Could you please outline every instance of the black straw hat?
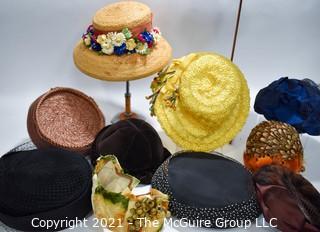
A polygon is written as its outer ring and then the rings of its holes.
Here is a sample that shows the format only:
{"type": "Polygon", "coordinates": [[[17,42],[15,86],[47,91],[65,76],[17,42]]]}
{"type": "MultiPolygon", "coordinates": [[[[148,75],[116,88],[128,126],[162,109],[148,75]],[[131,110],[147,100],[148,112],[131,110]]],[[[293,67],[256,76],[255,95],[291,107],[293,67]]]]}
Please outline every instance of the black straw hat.
{"type": "Polygon", "coordinates": [[[155,129],[145,121],[137,119],[130,119],[126,120],[123,120],[108,126],[101,130],[93,143],[91,159],[93,164],[102,155],[115,155],[118,159],[121,165],[125,171],[139,179],[144,184],[149,184],[154,173],[164,160],[170,156],[171,154],[163,145],[159,136],[155,129]]]}
{"type": "Polygon", "coordinates": [[[218,153],[213,154],[201,152],[181,152],[175,154],[166,160],[158,169],[155,173],[152,179],[152,187],[168,195],[170,200],[169,209],[173,215],[179,218],[186,218],[191,223],[203,227],[224,228],[233,227],[246,220],[252,221],[258,217],[260,212],[256,197],[254,185],[251,173],[245,169],[243,165],[236,161],[226,157],[218,153]],[[226,223],[222,226],[217,224],[217,219],[223,218],[226,223]],[[238,221],[236,225],[232,225],[230,221],[238,221]]]}
{"type": "Polygon", "coordinates": [[[60,149],[33,149],[32,144],[26,144],[11,151],[0,158],[0,221],[12,228],[24,231],[50,231],[61,230],[68,227],[68,223],[61,223],[56,227],[33,227],[37,222],[50,220],[59,221],[65,220],[69,221],[82,220],[91,210],[91,201],[90,201],[92,182],[91,175],[92,171],[89,162],[82,156],[76,153],[60,149]]]}

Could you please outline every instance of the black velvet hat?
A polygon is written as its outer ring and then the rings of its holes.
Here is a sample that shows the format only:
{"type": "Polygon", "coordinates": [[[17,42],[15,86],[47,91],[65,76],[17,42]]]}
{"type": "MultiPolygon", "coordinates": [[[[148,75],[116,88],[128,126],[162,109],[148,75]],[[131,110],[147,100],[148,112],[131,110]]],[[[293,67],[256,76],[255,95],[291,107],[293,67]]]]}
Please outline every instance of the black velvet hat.
{"type": "Polygon", "coordinates": [[[34,149],[32,144],[27,143],[11,151],[0,158],[0,221],[10,227],[24,231],[52,231],[61,230],[67,228],[72,223],[59,223],[57,227],[52,226],[48,228],[44,227],[38,227],[41,220],[53,220],[57,222],[64,220],[76,222],[76,220],[82,220],[91,210],[91,204],[92,170],[90,164],[83,156],[76,153],[60,149],[34,149]]]}
{"type": "Polygon", "coordinates": [[[93,143],[91,159],[93,164],[102,155],[115,155],[118,159],[121,165],[125,171],[139,179],[144,184],[150,184],[153,174],[163,161],[172,154],[164,147],[158,134],[152,126],[143,120],[135,119],[129,119],[127,120],[123,120],[108,126],[101,130],[93,143]]]}
{"type": "Polygon", "coordinates": [[[256,197],[254,184],[251,173],[245,169],[243,165],[232,159],[224,156],[218,153],[213,154],[201,152],[181,152],[175,154],[166,160],[156,171],[152,179],[152,187],[157,189],[166,194],[168,194],[170,199],[169,208],[172,214],[178,218],[186,218],[191,223],[202,227],[225,228],[236,226],[227,222],[223,225],[217,225],[217,219],[237,221],[238,225],[246,220],[252,221],[258,217],[260,212],[256,197]]]}

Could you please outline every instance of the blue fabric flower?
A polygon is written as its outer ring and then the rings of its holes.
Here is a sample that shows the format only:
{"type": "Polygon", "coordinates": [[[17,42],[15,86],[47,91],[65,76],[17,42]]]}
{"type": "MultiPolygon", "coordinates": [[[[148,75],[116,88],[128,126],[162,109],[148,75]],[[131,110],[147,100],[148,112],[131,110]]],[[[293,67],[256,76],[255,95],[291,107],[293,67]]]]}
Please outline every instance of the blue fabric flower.
{"type": "Polygon", "coordinates": [[[154,39],[152,35],[152,34],[147,31],[142,32],[141,34],[145,41],[148,45],[153,43],[154,39]]]}
{"type": "Polygon", "coordinates": [[[256,97],[254,107],[256,112],[264,115],[267,120],[275,120],[287,123],[295,127],[299,133],[307,133],[311,135],[320,135],[320,90],[315,82],[309,79],[300,80],[294,79],[290,79],[287,77],[283,77],[278,80],[273,82],[268,86],[260,90],[256,97]]]}
{"type": "Polygon", "coordinates": [[[114,53],[117,55],[124,55],[122,54],[126,53],[127,49],[126,51],[126,44],[124,43],[120,46],[115,46],[114,49],[114,53]]]}
{"type": "Polygon", "coordinates": [[[91,40],[91,46],[92,50],[97,51],[101,51],[101,45],[95,41],[93,40],[91,40]]]}

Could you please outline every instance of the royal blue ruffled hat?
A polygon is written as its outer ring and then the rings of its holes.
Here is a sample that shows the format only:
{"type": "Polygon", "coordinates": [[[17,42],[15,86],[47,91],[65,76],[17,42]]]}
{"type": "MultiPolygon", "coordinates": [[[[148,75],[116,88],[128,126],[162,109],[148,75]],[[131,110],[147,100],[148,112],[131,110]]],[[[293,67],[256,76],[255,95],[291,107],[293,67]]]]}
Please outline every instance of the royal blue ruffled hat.
{"type": "Polygon", "coordinates": [[[256,112],[264,115],[266,119],[279,121],[287,123],[296,128],[299,133],[307,133],[311,135],[320,135],[320,89],[316,83],[309,79],[298,80],[296,79],[290,79],[287,77],[283,77],[273,82],[268,86],[260,90],[256,97],[254,107],[256,112]]]}

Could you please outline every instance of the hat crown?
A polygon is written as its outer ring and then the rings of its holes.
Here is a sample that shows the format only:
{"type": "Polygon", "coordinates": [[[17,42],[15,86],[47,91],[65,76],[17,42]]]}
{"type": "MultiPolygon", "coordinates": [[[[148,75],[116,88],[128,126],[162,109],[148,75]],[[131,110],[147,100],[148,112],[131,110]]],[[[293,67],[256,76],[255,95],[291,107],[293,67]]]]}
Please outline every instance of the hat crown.
{"type": "Polygon", "coordinates": [[[201,152],[184,152],[175,155],[171,158],[168,167],[168,180],[174,196],[179,202],[196,207],[200,207],[204,208],[208,207],[215,208],[219,208],[247,201],[254,195],[254,188],[251,173],[244,168],[241,164],[229,158],[226,158],[218,153],[212,154],[201,152]],[[198,174],[194,174],[195,170],[198,174]],[[188,195],[184,194],[188,191],[188,195]]]}
{"type": "MultiPolygon", "coordinates": [[[[200,222],[198,226],[209,227],[217,227],[221,229],[217,223],[217,218],[223,218],[236,221],[253,220],[259,216],[260,210],[257,203],[256,196],[251,174],[238,162],[219,153],[214,154],[199,152],[182,151],[174,154],[165,161],[156,171],[152,179],[152,187],[157,189],[162,192],[169,195],[170,200],[169,209],[173,216],[180,218],[185,218],[189,221],[195,221],[200,222]],[[208,221],[209,219],[211,223],[201,223],[201,220],[208,221]]],[[[235,227],[228,223],[222,228],[235,227]]]]}
{"type": "Polygon", "coordinates": [[[230,113],[236,106],[239,100],[241,89],[245,85],[242,81],[243,75],[236,65],[226,58],[218,54],[201,52],[197,54],[192,53],[187,58],[191,60],[183,60],[181,68],[183,69],[180,75],[183,75],[180,86],[181,102],[184,108],[191,112],[199,118],[204,120],[205,124],[212,122],[213,123],[224,117],[228,117],[230,113]],[[185,62],[187,66],[183,66],[185,62]]]}
{"type": "Polygon", "coordinates": [[[98,10],[93,18],[93,25],[95,29],[103,32],[107,32],[120,31],[125,28],[131,29],[137,27],[147,24],[151,23],[152,17],[152,13],[150,9],[147,5],[138,2],[132,1],[123,1],[108,5],[98,10]]]}
{"type": "Polygon", "coordinates": [[[118,159],[122,167],[129,173],[137,177],[143,182],[145,177],[154,171],[167,157],[169,153],[166,153],[160,138],[155,129],[145,121],[137,119],[130,119],[128,120],[120,121],[103,129],[98,135],[93,145],[93,150],[92,159],[93,161],[101,155],[115,155],[118,159]]]}
{"type": "Polygon", "coordinates": [[[145,167],[145,163],[150,163],[154,159],[158,157],[158,154],[162,154],[163,150],[162,143],[156,131],[150,125],[145,122],[141,120],[135,119],[131,119],[129,120],[121,121],[106,128],[107,129],[96,137],[98,138],[95,142],[95,152],[102,153],[101,155],[113,154],[117,156],[121,165],[126,169],[131,169],[129,164],[135,164],[131,166],[133,166],[137,169],[132,171],[138,171],[144,167],[145,167]]]}
{"type": "Polygon", "coordinates": [[[73,151],[84,153],[88,151],[98,132],[104,127],[105,123],[104,117],[98,106],[93,99],[81,92],[71,88],[57,87],[51,89],[37,98],[31,105],[28,112],[27,122],[28,132],[32,141],[40,148],[45,148],[54,146],[73,151]]]}
{"type": "Polygon", "coordinates": [[[244,125],[250,109],[250,101],[248,85],[243,75],[237,66],[228,59],[218,54],[207,52],[192,53],[181,58],[174,60],[170,66],[156,77],[151,85],[152,93],[150,103],[153,111],[164,130],[174,141],[180,147],[186,150],[201,151],[211,151],[231,141],[244,125]]]}
{"type": "Polygon", "coordinates": [[[0,161],[0,166],[4,168],[3,173],[0,177],[0,207],[1,211],[14,216],[21,216],[33,214],[50,210],[61,207],[78,198],[88,187],[91,182],[91,169],[89,163],[81,155],[71,152],[58,149],[49,149],[47,150],[42,150],[24,151],[8,154],[2,157],[0,161]]]}

